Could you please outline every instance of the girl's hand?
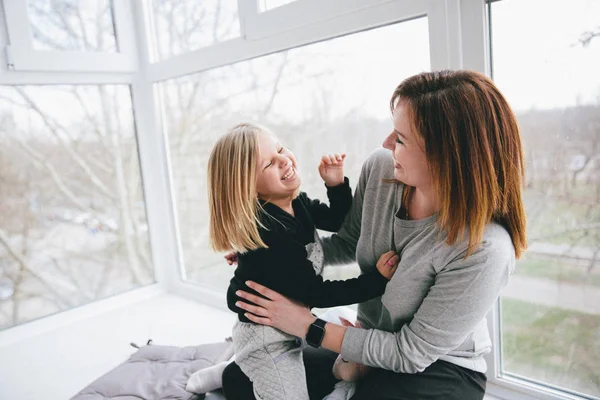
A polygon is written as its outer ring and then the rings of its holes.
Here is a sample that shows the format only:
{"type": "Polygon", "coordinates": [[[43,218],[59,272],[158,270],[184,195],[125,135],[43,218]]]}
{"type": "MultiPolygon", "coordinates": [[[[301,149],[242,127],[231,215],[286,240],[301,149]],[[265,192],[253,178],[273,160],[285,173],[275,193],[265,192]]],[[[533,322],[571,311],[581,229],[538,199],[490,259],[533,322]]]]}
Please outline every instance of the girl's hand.
{"type": "Polygon", "coordinates": [[[376,266],[379,272],[386,278],[390,280],[395,272],[398,266],[399,260],[399,256],[393,251],[389,251],[380,256],[376,266]]]}
{"type": "Polygon", "coordinates": [[[291,335],[303,338],[305,337],[309,327],[316,319],[307,307],[257,283],[247,280],[246,285],[266,297],[266,299],[243,291],[237,291],[235,294],[245,300],[236,302],[236,306],[247,311],[245,315],[250,321],[260,324],[274,327],[291,335]]]}
{"type": "Polygon", "coordinates": [[[344,161],[346,154],[342,154],[336,153],[337,154],[324,155],[322,158],[318,168],[321,177],[327,186],[336,186],[344,183],[344,173],[343,169],[344,161]]]}
{"type": "Polygon", "coordinates": [[[237,253],[235,252],[231,252],[227,254],[224,257],[229,266],[236,264],[237,264],[237,253]]]}

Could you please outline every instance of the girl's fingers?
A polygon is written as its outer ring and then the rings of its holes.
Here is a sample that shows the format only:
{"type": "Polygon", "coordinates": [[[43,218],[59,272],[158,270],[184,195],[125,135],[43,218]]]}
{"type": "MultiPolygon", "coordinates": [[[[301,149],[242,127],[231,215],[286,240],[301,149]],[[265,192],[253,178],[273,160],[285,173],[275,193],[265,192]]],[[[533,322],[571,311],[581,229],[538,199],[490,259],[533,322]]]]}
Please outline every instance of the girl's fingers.
{"type": "Polygon", "coordinates": [[[393,255],[386,263],[386,264],[392,266],[398,263],[399,258],[398,255],[393,255]]]}
{"type": "Polygon", "coordinates": [[[337,165],[343,162],[346,156],[346,154],[342,153],[336,153],[334,154],[329,154],[323,155],[321,160],[323,164],[332,165],[337,165]]]}

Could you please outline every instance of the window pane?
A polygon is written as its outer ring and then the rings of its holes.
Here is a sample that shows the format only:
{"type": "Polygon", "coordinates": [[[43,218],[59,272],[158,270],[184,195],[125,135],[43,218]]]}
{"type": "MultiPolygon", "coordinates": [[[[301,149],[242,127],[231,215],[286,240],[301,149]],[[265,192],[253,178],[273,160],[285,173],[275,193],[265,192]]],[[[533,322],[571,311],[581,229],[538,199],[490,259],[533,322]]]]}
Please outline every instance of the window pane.
{"type": "MultiPolygon", "coordinates": [[[[423,18],[303,47],[168,81],[161,84],[164,94],[164,102],[181,239],[187,278],[192,281],[224,288],[234,271],[223,262],[222,255],[211,252],[208,245],[208,204],[206,184],[206,172],[208,157],[215,141],[236,123],[250,119],[270,127],[296,155],[303,182],[302,189],[314,198],[326,199],[325,189],[316,169],[323,153],[344,151],[348,154],[345,171],[352,185],[356,185],[362,162],[370,152],[379,147],[391,127],[389,100],[395,88],[404,77],[429,69],[428,20],[423,18]]],[[[357,275],[357,271],[333,268],[339,274],[357,275]]]]}
{"type": "Polygon", "coordinates": [[[175,55],[196,50],[230,39],[239,37],[240,30],[237,5],[237,1],[227,0],[151,0],[154,29],[155,48],[159,61],[175,55]]]}
{"type": "Polygon", "coordinates": [[[41,50],[112,52],[116,52],[117,48],[112,11],[112,0],[28,0],[28,11],[33,38],[33,48],[41,50]]]}
{"type": "Polygon", "coordinates": [[[515,110],[522,130],[527,160],[527,172],[525,197],[528,219],[529,248],[510,280],[502,301],[502,370],[504,374],[522,377],[590,395],[600,396],[600,106],[600,36],[600,5],[600,1],[575,0],[567,2],[550,2],[542,0],[507,0],[491,3],[491,18],[494,79],[515,110]]]}
{"type": "Polygon", "coordinates": [[[99,86],[0,86],[0,223],[0,329],[74,307],[154,282],[145,210],[129,86],[99,86]]]}

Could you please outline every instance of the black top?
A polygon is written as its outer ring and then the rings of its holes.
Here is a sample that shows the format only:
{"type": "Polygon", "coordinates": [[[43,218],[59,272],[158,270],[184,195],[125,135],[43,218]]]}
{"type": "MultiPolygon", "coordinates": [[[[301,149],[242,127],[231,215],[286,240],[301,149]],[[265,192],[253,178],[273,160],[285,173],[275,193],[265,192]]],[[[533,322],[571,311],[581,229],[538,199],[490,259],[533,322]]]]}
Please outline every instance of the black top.
{"type": "MultiPolygon", "coordinates": [[[[270,203],[263,203],[264,211],[260,218],[268,229],[259,228],[260,236],[268,247],[238,254],[238,265],[227,292],[227,301],[229,309],[237,313],[240,321],[251,322],[243,315],[245,311],[235,306],[235,302],[241,299],[234,294],[238,289],[260,295],[245,285],[245,281],[251,280],[263,285],[285,296],[298,301],[310,307],[324,308],[363,302],[382,295],[388,280],[376,270],[358,277],[341,281],[324,281],[321,275],[316,273],[308,253],[314,251],[316,232],[316,228],[334,232],[339,229],[352,204],[352,195],[348,180],[346,177],[344,184],[326,188],[331,208],[318,200],[310,200],[304,192],[291,202],[295,216],[270,203]],[[307,250],[307,244],[311,249],[307,250]]],[[[322,266],[315,267],[321,271],[322,266]]],[[[318,254],[312,258],[319,258],[318,254]]]]}

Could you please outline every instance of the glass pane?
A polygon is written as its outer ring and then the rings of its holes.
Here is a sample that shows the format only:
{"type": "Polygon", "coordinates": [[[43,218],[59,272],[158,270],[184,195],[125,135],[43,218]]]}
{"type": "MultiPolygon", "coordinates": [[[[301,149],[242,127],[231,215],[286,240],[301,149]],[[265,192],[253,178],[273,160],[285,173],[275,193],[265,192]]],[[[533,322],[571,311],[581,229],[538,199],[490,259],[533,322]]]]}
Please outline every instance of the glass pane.
{"type": "Polygon", "coordinates": [[[151,0],[154,28],[155,50],[160,61],[175,55],[192,51],[240,36],[240,30],[237,5],[237,1],[227,0],[151,0]]]}
{"type": "MultiPolygon", "coordinates": [[[[233,125],[246,120],[257,121],[272,129],[296,155],[303,181],[302,189],[312,197],[326,200],[325,189],[316,169],[323,153],[343,151],[348,154],[345,171],[353,186],[357,183],[362,162],[370,152],[379,147],[390,128],[389,100],[395,88],[403,78],[430,68],[427,19],[423,18],[282,52],[162,83],[167,130],[170,149],[181,240],[188,280],[222,288],[226,286],[234,271],[224,263],[222,255],[211,252],[208,245],[208,203],[206,185],[206,172],[208,157],[215,141],[233,125]]],[[[355,276],[357,269],[332,268],[333,274],[355,276]]]]}
{"type": "Polygon", "coordinates": [[[268,11],[275,8],[291,3],[296,1],[298,0],[259,0],[259,11],[262,12],[268,11]]]}
{"type": "Polygon", "coordinates": [[[0,329],[71,308],[151,283],[154,279],[148,237],[148,231],[129,87],[121,85],[98,86],[0,86],[0,227],[0,329]]]}
{"type": "Polygon", "coordinates": [[[112,10],[112,0],[28,0],[28,12],[33,38],[33,48],[41,50],[108,52],[117,52],[117,47],[112,10]]]}
{"type": "Polygon", "coordinates": [[[567,2],[550,2],[542,0],[508,0],[491,3],[491,18],[494,79],[515,110],[523,133],[527,163],[525,200],[527,209],[529,248],[510,280],[502,301],[502,370],[504,374],[522,377],[593,396],[600,396],[600,73],[600,1],[575,0],[567,2]]]}

